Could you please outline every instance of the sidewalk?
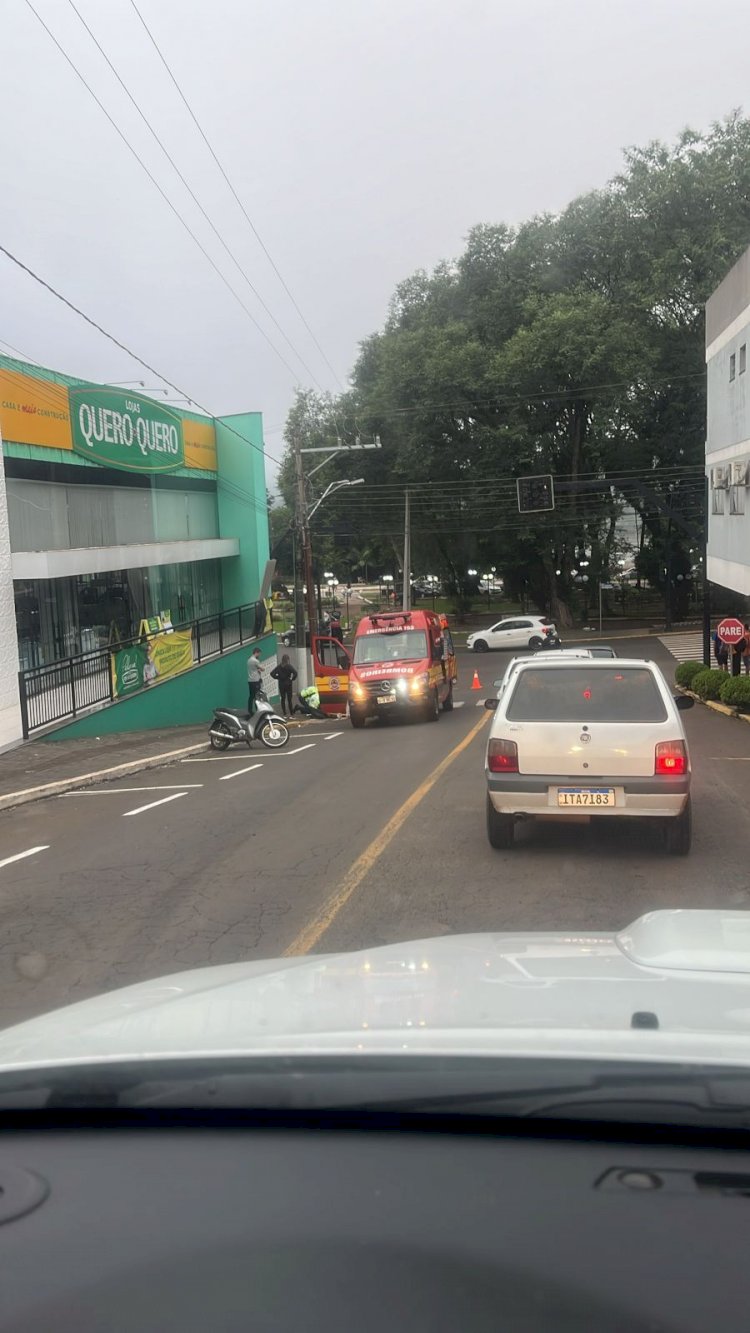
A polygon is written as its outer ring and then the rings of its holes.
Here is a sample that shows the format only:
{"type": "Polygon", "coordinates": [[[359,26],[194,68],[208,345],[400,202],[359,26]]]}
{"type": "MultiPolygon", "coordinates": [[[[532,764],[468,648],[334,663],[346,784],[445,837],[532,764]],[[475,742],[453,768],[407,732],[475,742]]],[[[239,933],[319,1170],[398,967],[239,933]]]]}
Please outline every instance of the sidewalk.
{"type": "Polygon", "coordinates": [[[98,740],[80,739],[55,742],[47,740],[32,740],[0,755],[0,810],[64,789],[86,779],[110,773],[126,772],[148,767],[172,755],[205,748],[207,744],[207,727],[202,725],[143,732],[123,733],[98,740]]]}

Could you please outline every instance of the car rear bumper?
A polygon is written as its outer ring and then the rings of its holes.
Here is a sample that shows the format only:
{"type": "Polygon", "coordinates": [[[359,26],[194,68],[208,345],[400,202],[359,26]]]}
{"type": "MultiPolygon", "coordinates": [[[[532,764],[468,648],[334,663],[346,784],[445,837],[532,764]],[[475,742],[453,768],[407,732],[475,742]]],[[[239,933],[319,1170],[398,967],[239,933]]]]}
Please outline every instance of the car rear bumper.
{"type": "Polygon", "coordinates": [[[686,805],[690,789],[690,775],[662,778],[655,776],[643,777],[599,776],[582,780],[561,775],[542,776],[518,774],[493,774],[486,772],[487,784],[492,806],[500,813],[563,818],[587,816],[600,817],[674,817],[680,814],[686,805]],[[584,789],[612,788],[615,793],[615,806],[597,807],[560,807],[557,800],[558,788],[584,789]]]}

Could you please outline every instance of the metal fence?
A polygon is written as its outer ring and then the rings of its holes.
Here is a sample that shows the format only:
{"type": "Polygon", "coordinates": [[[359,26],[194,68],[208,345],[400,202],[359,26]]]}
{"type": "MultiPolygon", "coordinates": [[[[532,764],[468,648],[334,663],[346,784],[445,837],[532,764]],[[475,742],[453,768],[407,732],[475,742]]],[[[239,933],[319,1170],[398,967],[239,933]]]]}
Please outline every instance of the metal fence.
{"type": "MultiPolygon", "coordinates": [[[[30,668],[19,672],[19,683],[23,736],[57,721],[73,718],[91,706],[115,700],[110,661],[111,653],[143,641],[142,635],[113,646],[59,660],[48,665],[30,668]]],[[[222,654],[261,636],[264,632],[267,613],[264,602],[255,602],[173,626],[176,631],[191,632],[194,664],[222,654]]],[[[149,688],[161,683],[156,681],[149,688]]]]}

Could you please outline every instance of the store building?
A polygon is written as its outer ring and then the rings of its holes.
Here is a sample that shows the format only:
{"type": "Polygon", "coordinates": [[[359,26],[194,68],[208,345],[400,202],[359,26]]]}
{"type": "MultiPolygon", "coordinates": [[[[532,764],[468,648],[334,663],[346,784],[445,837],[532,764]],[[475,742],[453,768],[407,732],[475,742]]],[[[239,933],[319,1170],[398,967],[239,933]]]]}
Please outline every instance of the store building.
{"type": "Polygon", "coordinates": [[[175,624],[256,601],[268,557],[268,530],[260,412],[213,419],[123,387],[92,384],[0,356],[0,428],[4,467],[0,491],[0,746],[20,736],[17,671],[117,644],[136,634],[143,619],[167,611],[175,624]]]}
{"type": "Polygon", "coordinates": [[[750,366],[747,358],[750,345],[750,251],[748,247],[706,304],[707,420],[706,459],[709,493],[707,572],[709,581],[750,597],[750,434],[750,366]]]}

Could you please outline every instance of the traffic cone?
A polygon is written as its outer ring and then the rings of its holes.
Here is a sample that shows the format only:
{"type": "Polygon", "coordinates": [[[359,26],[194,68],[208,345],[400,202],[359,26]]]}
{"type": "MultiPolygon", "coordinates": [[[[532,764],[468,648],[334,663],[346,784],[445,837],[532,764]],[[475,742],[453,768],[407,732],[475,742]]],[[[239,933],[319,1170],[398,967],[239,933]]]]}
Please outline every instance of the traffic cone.
{"type": "Polygon", "coordinates": [[[477,670],[475,669],[473,674],[473,678],[471,686],[471,690],[480,690],[483,688],[480,681],[477,670]]]}

